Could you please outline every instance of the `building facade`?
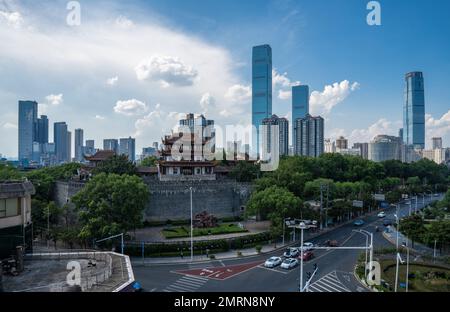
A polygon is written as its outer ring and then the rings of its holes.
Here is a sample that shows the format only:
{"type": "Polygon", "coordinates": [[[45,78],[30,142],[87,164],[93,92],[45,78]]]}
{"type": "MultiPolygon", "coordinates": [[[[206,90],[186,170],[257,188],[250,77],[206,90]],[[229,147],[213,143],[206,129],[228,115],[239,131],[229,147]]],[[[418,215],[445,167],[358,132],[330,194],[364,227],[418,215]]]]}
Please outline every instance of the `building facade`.
{"type": "Polygon", "coordinates": [[[354,149],[358,149],[360,150],[360,154],[363,159],[369,159],[369,143],[354,143],[353,148],[354,149]]]}
{"type": "Polygon", "coordinates": [[[346,139],[342,136],[340,136],[336,141],[336,149],[339,150],[344,150],[348,149],[348,140],[346,139]]]}
{"type": "Polygon", "coordinates": [[[55,154],[57,163],[65,163],[70,162],[70,146],[68,126],[65,122],[55,122],[54,125],[54,132],[55,154]]]}
{"type": "Polygon", "coordinates": [[[376,162],[380,162],[390,160],[401,160],[401,142],[399,137],[383,135],[379,135],[372,140],[369,144],[369,159],[376,162]]]}
{"type": "Polygon", "coordinates": [[[119,142],[119,154],[128,156],[129,161],[135,162],[136,153],[135,148],[135,139],[130,137],[128,138],[121,138],[119,142]]]}
{"type": "Polygon", "coordinates": [[[83,129],[76,129],[75,132],[75,161],[78,162],[83,162],[84,160],[84,133],[83,129]]]}
{"type": "Polygon", "coordinates": [[[18,141],[19,149],[18,154],[20,163],[27,163],[31,161],[33,157],[33,142],[36,142],[37,125],[38,103],[34,101],[19,101],[18,128],[18,141]]]}
{"type": "Polygon", "coordinates": [[[296,133],[295,152],[296,155],[314,157],[318,157],[324,153],[324,120],[321,116],[314,117],[308,114],[305,118],[295,120],[295,128],[296,133]]]}
{"type": "Polygon", "coordinates": [[[272,50],[269,45],[253,46],[252,57],[252,124],[256,129],[256,137],[253,138],[253,144],[252,148],[260,155],[259,128],[262,124],[262,122],[265,118],[269,118],[272,114],[272,50]]]}
{"type": "Polygon", "coordinates": [[[119,141],[116,139],[104,139],[103,142],[103,150],[109,150],[113,151],[117,154],[119,154],[119,141]]]}
{"type": "Polygon", "coordinates": [[[289,121],[285,118],[280,118],[276,115],[272,115],[270,118],[266,118],[262,121],[262,125],[267,126],[263,128],[263,136],[266,143],[263,147],[263,153],[271,153],[272,145],[272,126],[278,126],[278,152],[280,156],[287,156],[289,153],[289,121]]]}
{"type": "Polygon", "coordinates": [[[425,107],[424,84],[423,72],[412,72],[405,75],[405,99],[403,117],[403,141],[406,145],[410,145],[417,149],[425,149],[425,107]]]}
{"type": "Polygon", "coordinates": [[[432,148],[433,150],[437,149],[441,149],[443,148],[442,137],[436,137],[432,138],[432,148]]]}
{"type": "Polygon", "coordinates": [[[300,118],[305,118],[308,113],[309,115],[309,107],[310,95],[309,86],[305,85],[300,85],[298,86],[293,86],[292,89],[292,127],[291,131],[292,135],[292,142],[296,142],[296,133],[294,130],[294,121],[300,118]]]}

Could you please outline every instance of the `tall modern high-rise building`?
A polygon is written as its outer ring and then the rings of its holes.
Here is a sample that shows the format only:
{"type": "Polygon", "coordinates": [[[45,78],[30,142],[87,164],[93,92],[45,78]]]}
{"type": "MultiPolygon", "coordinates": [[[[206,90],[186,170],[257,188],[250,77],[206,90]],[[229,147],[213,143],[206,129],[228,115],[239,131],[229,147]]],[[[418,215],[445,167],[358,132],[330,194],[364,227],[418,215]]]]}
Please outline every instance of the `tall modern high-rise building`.
{"type": "Polygon", "coordinates": [[[269,118],[264,118],[261,124],[268,127],[263,128],[263,134],[267,143],[263,150],[266,153],[271,153],[272,145],[272,130],[271,126],[278,126],[278,130],[279,134],[278,139],[279,143],[278,148],[280,156],[289,155],[289,121],[285,118],[280,118],[276,115],[273,115],[269,118]]]}
{"type": "Polygon", "coordinates": [[[38,103],[34,101],[19,101],[18,128],[19,162],[23,163],[24,162],[31,161],[33,157],[33,144],[36,140],[37,132],[37,125],[38,103]]]}
{"type": "Polygon", "coordinates": [[[412,72],[405,75],[405,99],[403,117],[403,139],[404,143],[418,149],[425,149],[425,108],[424,85],[423,72],[412,72]]]}
{"type": "Polygon", "coordinates": [[[345,137],[341,136],[337,139],[336,140],[336,149],[339,150],[343,150],[348,149],[348,141],[345,137]]]}
{"type": "Polygon", "coordinates": [[[109,150],[113,151],[117,154],[119,154],[119,141],[116,139],[104,139],[103,142],[103,150],[109,150]]]}
{"type": "Polygon", "coordinates": [[[368,150],[368,159],[377,162],[381,162],[389,160],[402,160],[401,149],[401,143],[399,137],[384,135],[378,135],[369,143],[368,150]]]}
{"type": "Polygon", "coordinates": [[[354,149],[358,149],[360,150],[360,154],[363,159],[368,159],[369,155],[368,151],[369,149],[369,143],[354,143],[353,148],[354,149]]]}
{"type": "Polygon", "coordinates": [[[75,161],[79,162],[83,162],[84,160],[83,153],[84,155],[84,133],[83,129],[76,129],[75,132],[75,161]]]}
{"type": "Polygon", "coordinates": [[[301,85],[297,86],[293,86],[292,89],[292,138],[292,143],[296,142],[296,133],[294,130],[295,124],[295,120],[301,118],[305,118],[308,113],[309,115],[309,105],[310,97],[309,86],[305,85],[301,85]]]}
{"type": "Polygon", "coordinates": [[[432,139],[432,149],[434,150],[438,149],[442,149],[443,146],[442,141],[442,137],[435,137],[433,138],[432,139]]]}
{"type": "Polygon", "coordinates": [[[46,115],[41,115],[39,119],[37,119],[37,134],[36,141],[41,144],[45,144],[49,142],[49,121],[46,115]]]}
{"type": "Polygon", "coordinates": [[[295,154],[297,155],[313,157],[318,157],[324,153],[324,120],[321,116],[314,117],[308,114],[305,118],[297,119],[295,122],[296,139],[295,146],[295,154]]]}
{"type": "Polygon", "coordinates": [[[270,45],[261,45],[253,47],[252,56],[252,124],[256,129],[256,138],[253,138],[253,145],[252,147],[258,155],[260,151],[259,136],[259,127],[265,118],[269,118],[272,114],[272,50],[270,45]]]}
{"type": "Polygon", "coordinates": [[[72,133],[73,132],[69,131],[67,133],[67,142],[68,142],[67,146],[67,150],[68,160],[66,161],[71,162],[72,160],[72,133]]]}
{"type": "Polygon", "coordinates": [[[135,152],[135,139],[130,137],[128,138],[121,138],[120,140],[119,149],[119,153],[122,155],[126,155],[130,161],[134,162],[136,153],[135,152]]]}
{"type": "Polygon", "coordinates": [[[61,163],[70,162],[70,146],[68,126],[67,126],[66,122],[54,122],[54,135],[55,151],[56,159],[57,163],[61,163]]]}

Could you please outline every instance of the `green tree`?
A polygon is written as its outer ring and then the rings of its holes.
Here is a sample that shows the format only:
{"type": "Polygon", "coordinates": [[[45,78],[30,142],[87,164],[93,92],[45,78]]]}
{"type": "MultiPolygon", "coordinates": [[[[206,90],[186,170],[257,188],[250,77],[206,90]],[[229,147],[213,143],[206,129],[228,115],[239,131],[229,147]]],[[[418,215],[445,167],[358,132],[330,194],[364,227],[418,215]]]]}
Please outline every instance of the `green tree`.
{"type": "Polygon", "coordinates": [[[80,224],[80,238],[85,239],[99,238],[133,230],[141,224],[143,211],[149,198],[149,191],[147,186],[140,177],[135,176],[123,175],[100,173],[88,182],[83,189],[72,198],[78,212],[80,224]]]}
{"type": "Polygon", "coordinates": [[[150,156],[144,159],[143,159],[140,165],[143,167],[155,167],[158,159],[154,156],[150,156]]]}
{"type": "Polygon", "coordinates": [[[260,174],[260,172],[259,165],[254,164],[246,161],[239,161],[235,167],[231,172],[230,176],[234,178],[239,182],[251,182],[258,178],[260,174]]]}
{"type": "Polygon", "coordinates": [[[22,174],[14,167],[6,164],[0,164],[0,181],[14,180],[18,180],[22,178],[22,174]]]}
{"type": "Polygon", "coordinates": [[[412,242],[412,246],[414,249],[414,245],[415,241],[421,240],[426,232],[426,229],[424,225],[424,222],[420,215],[416,214],[409,217],[405,218],[400,221],[400,231],[406,235],[412,242]]]}
{"type": "Polygon", "coordinates": [[[93,171],[94,174],[98,174],[102,173],[111,174],[124,175],[122,174],[133,175],[137,175],[137,169],[134,163],[128,160],[128,157],[125,155],[115,155],[100,163],[93,171]]]}

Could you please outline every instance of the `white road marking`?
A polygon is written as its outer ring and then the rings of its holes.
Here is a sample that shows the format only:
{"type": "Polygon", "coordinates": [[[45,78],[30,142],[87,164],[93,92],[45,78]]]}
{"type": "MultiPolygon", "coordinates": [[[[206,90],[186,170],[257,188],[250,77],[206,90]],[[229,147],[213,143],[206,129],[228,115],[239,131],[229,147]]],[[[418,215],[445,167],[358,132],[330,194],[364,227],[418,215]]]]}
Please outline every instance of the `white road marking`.
{"type": "Polygon", "coordinates": [[[166,287],[165,292],[194,292],[200,288],[206,283],[208,282],[208,278],[193,276],[188,276],[186,275],[181,278],[172,284],[166,287]]]}
{"type": "Polygon", "coordinates": [[[350,290],[343,285],[337,276],[336,270],[324,276],[317,281],[310,285],[309,292],[319,291],[322,289],[328,292],[350,292],[350,290]]]}

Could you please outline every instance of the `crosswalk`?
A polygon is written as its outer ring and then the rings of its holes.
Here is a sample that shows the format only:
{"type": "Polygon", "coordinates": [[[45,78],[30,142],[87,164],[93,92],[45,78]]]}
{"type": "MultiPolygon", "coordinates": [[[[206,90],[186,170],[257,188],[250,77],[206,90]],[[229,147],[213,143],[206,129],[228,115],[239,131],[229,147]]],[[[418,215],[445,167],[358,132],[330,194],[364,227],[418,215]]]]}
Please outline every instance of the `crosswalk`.
{"type": "Polygon", "coordinates": [[[208,278],[199,276],[195,276],[185,275],[174,283],[170,285],[163,290],[165,292],[194,292],[203,286],[208,280],[208,278]]]}
{"type": "Polygon", "coordinates": [[[321,278],[320,279],[309,286],[308,292],[350,292],[350,291],[339,279],[337,275],[336,271],[335,271],[328,274],[321,278]]]}

